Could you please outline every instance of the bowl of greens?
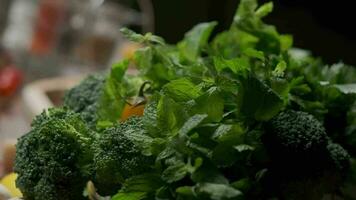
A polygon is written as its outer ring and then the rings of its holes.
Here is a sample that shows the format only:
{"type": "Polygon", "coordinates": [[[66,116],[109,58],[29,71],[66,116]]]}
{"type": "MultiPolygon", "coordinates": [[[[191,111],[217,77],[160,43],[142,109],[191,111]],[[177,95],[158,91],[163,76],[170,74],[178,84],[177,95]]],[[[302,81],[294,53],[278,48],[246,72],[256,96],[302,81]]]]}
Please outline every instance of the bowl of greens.
{"type": "Polygon", "coordinates": [[[109,72],[91,75],[66,93],[63,107],[45,110],[33,120],[31,131],[18,139],[15,168],[18,177],[16,183],[26,200],[44,199],[49,200],[93,199],[134,200],[177,200],[294,199],[312,200],[325,199],[355,199],[356,169],[356,68],[342,63],[327,65],[307,51],[293,47],[292,35],[280,34],[275,27],[264,23],[261,19],[273,10],[273,3],[268,3],[258,6],[256,0],[242,0],[230,28],[212,37],[216,22],[201,23],[192,28],[178,44],[166,44],[163,38],[149,33],[142,35],[125,28],[120,31],[124,36],[142,46],[131,59],[121,61],[113,66],[109,72]],[[129,66],[135,66],[139,72],[136,76],[125,74],[129,66]]]}

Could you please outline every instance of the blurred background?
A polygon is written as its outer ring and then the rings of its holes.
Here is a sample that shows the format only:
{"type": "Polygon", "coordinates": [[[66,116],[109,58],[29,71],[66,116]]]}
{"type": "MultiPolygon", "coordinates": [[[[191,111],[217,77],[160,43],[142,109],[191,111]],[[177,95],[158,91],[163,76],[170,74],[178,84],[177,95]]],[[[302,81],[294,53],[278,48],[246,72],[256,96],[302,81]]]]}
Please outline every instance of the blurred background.
{"type": "MultiPolygon", "coordinates": [[[[86,74],[95,71],[106,70],[114,63],[123,57],[129,57],[138,46],[123,39],[119,32],[120,28],[126,26],[140,32],[151,32],[164,37],[170,44],[179,41],[192,26],[200,22],[216,20],[220,23],[214,34],[229,27],[239,0],[84,0],[0,0],[0,162],[6,160],[2,151],[8,151],[7,155],[12,155],[14,139],[27,132],[32,117],[46,107],[61,104],[61,97],[66,90],[74,85],[86,74]]],[[[321,56],[326,63],[342,61],[346,63],[356,65],[356,34],[354,30],[356,15],[353,10],[352,1],[341,0],[337,2],[302,0],[274,0],[275,8],[273,13],[266,18],[267,22],[276,25],[280,33],[289,33],[294,35],[295,46],[311,50],[317,56],[321,56]]],[[[0,178],[2,171],[7,170],[6,164],[0,171],[0,178]]]]}

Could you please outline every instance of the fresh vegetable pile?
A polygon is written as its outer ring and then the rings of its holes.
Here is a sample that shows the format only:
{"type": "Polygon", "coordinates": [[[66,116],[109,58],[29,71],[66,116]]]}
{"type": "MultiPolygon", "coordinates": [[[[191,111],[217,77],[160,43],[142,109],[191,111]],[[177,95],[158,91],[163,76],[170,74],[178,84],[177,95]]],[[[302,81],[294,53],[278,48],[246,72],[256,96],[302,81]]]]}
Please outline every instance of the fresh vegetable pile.
{"type": "Polygon", "coordinates": [[[91,75],[66,94],[64,107],[49,109],[34,119],[31,131],[18,140],[15,170],[18,174],[17,185],[21,190],[26,200],[63,200],[110,197],[114,200],[187,200],[278,199],[282,200],[355,199],[356,171],[356,84],[356,69],[342,63],[326,65],[306,51],[292,47],[292,36],[279,34],[274,26],[263,23],[262,18],[272,11],[273,3],[268,3],[258,7],[256,0],[242,0],[229,30],[211,37],[216,22],[202,23],[192,28],[177,45],[166,44],[162,38],[149,33],[141,35],[127,29],[122,29],[122,33],[130,40],[140,43],[143,47],[136,52],[133,58],[114,65],[109,73],[91,75]],[[135,76],[127,75],[126,71],[129,66],[136,66],[140,73],[135,76]],[[93,184],[97,194],[92,194],[93,184]],[[90,180],[90,187],[85,187],[90,180]]]}

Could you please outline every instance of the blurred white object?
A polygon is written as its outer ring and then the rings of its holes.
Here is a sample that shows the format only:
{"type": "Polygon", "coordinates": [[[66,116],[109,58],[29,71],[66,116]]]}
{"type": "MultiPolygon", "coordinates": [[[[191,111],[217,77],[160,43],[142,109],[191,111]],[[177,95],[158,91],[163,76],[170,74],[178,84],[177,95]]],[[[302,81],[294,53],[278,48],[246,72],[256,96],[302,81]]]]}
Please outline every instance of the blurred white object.
{"type": "MultiPolygon", "coordinates": [[[[22,92],[22,98],[24,110],[26,112],[27,118],[30,122],[37,115],[41,113],[45,109],[47,109],[56,106],[56,104],[49,96],[50,93],[56,92],[64,94],[64,92],[70,89],[76,85],[88,75],[86,74],[82,74],[78,76],[67,76],[54,78],[42,79],[26,85],[22,92]]],[[[137,74],[137,70],[129,68],[126,73],[132,75],[137,74]]],[[[57,106],[61,106],[61,104],[57,105],[57,106]]]]}
{"type": "Polygon", "coordinates": [[[0,200],[7,200],[11,198],[11,197],[8,191],[5,187],[0,184],[0,200]]]}
{"type": "Polygon", "coordinates": [[[94,64],[94,66],[107,66],[110,62],[110,58],[115,50],[115,46],[121,44],[123,40],[119,31],[124,26],[129,24],[142,25],[142,14],[130,8],[120,5],[122,4],[99,0],[91,0],[90,6],[74,15],[70,21],[73,29],[81,27],[79,43],[74,48],[75,55],[79,60],[88,61],[87,65],[94,64]]]}
{"type": "Polygon", "coordinates": [[[35,19],[37,8],[37,4],[36,0],[14,0],[10,8],[8,20],[7,27],[4,32],[2,40],[3,45],[8,48],[16,51],[27,50],[30,44],[32,36],[33,30],[33,24],[35,19]]]}
{"type": "Polygon", "coordinates": [[[24,104],[24,108],[28,119],[31,120],[37,115],[41,113],[45,109],[55,106],[53,102],[48,95],[49,92],[58,91],[58,92],[65,91],[71,88],[78,83],[83,79],[83,75],[79,75],[81,76],[63,77],[52,78],[46,79],[42,79],[34,82],[25,86],[22,92],[22,100],[24,104]]]}

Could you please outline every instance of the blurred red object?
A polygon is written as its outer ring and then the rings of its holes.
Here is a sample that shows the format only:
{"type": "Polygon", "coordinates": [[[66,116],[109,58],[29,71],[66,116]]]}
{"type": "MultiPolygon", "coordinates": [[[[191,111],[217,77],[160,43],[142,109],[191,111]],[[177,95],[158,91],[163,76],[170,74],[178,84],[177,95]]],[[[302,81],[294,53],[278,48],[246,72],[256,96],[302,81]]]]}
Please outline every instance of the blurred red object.
{"type": "Polygon", "coordinates": [[[31,52],[36,55],[45,55],[51,52],[52,49],[54,48],[58,33],[58,29],[61,22],[64,16],[64,6],[65,0],[41,0],[36,23],[34,33],[32,40],[31,48],[31,52]]]}
{"type": "Polygon", "coordinates": [[[8,65],[8,66],[1,68],[0,69],[0,97],[2,96],[7,97],[12,96],[20,86],[23,78],[22,72],[18,69],[12,65],[8,65]]]}

